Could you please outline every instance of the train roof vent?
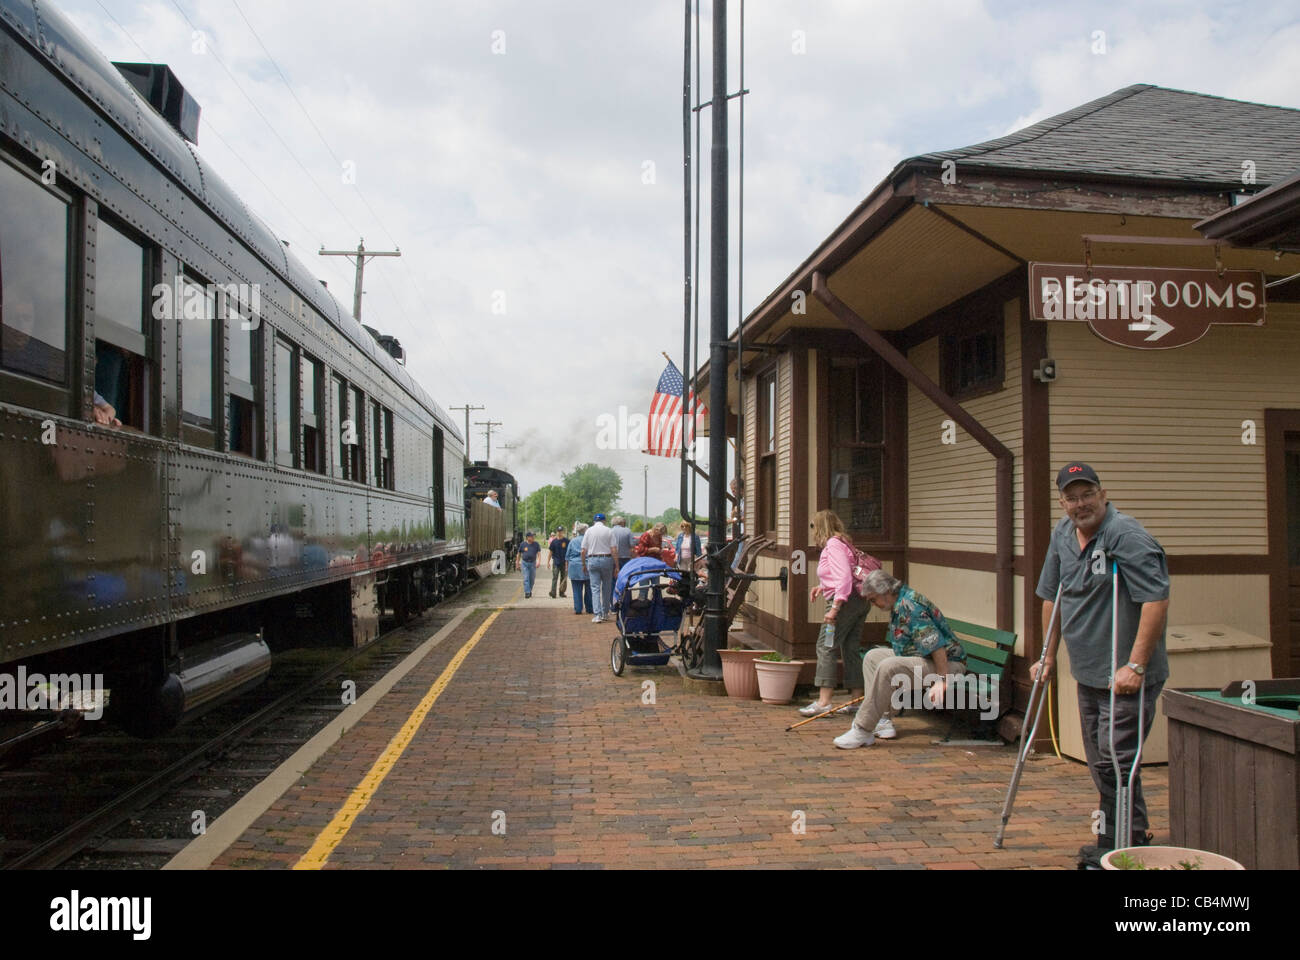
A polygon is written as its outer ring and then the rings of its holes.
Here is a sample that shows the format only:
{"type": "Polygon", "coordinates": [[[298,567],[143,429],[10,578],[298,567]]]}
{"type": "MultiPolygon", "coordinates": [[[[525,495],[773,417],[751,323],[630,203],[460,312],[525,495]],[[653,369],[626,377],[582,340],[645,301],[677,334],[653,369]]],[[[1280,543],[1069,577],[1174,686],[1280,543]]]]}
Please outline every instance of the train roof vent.
{"type": "Polygon", "coordinates": [[[362,323],[363,328],[367,331],[383,350],[384,350],[398,362],[404,364],[405,360],[404,350],[397,338],[382,334],[374,328],[362,323]]]}
{"type": "Polygon", "coordinates": [[[145,100],[185,139],[196,144],[200,112],[200,106],[188,93],[170,68],[164,64],[114,62],[114,66],[145,100]]]}

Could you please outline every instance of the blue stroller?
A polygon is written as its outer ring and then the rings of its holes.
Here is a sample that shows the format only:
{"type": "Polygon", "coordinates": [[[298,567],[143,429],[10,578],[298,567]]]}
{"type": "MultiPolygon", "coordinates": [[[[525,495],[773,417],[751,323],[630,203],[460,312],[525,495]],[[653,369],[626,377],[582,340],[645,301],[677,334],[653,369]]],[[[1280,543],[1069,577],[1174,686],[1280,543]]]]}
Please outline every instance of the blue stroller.
{"type": "Polygon", "coordinates": [[[681,574],[658,559],[647,557],[632,559],[621,569],[612,594],[612,607],[615,612],[619,635],[612,643],[610,663],[614,674],[621,677],[626,666],[664,666],[677,651],[676,644],[666,643],[659,634],[666,632],[675,636],[680,629],[685,604],[682,598],[670,592],[669,588],[681,583],[681,574]]]}

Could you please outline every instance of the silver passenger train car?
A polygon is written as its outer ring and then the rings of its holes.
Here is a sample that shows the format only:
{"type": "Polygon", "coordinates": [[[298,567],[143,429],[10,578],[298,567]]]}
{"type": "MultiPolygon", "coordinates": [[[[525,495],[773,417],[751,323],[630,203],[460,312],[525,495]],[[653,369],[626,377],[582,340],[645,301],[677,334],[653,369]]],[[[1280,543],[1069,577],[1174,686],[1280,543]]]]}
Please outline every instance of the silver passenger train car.
{"type": "Polygon", "coordinates": [[[118,718],[139,733],[164,729],[195,705],[258,680],[269,664],[268,646],[308,637],[354,644],[372,640],[384,609],[401,619],[456,589],[467,577],[462,437],[449,417],[202,160],[195,146],[199,109],[166,66],[110,63],[46,0],[0,0],[0,559],[0,672],[22,665],[105,674],[118,718]]]}

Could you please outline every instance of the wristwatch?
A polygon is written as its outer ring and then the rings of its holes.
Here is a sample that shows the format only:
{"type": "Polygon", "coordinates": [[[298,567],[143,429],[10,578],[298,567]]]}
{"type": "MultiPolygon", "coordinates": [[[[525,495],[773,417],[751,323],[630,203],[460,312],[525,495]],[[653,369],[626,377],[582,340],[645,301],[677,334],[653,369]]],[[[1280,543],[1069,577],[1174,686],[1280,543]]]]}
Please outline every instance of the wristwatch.
{"type": "Polygon", "coordinates": [[[1138,674],[1140,676],[1145,674],[1145,666],[1134,662],[1129,662],[1127,665],[1128,668],[1138,674]]]}

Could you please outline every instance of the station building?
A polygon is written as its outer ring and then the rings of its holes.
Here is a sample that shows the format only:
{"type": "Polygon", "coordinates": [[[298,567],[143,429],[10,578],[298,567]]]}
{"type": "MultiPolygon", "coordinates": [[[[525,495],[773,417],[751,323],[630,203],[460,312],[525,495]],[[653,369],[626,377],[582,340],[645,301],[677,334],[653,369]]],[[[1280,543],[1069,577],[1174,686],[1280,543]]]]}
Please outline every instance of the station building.
{"type": "MultiPolygon", "coordinates": [[[[1169,629],[1194,643],[1219,624],[1275,676],[1300,676],[1300,279],[1300,244],[1294,235],[1206,236],[1196,228],[1300,171],[1300,111],[1136,84],[991,142],[905,159],[747,318],[733,339],[727,394],[746,480],[747,530],[775,541],[755,572],[770,575],[791,566],[789,590],[772,581],[756,585],[743,612],[749,639],[809,662],[809,681],[822,602],[808,603],[818,552],[809,543],[811,515],[828,506],[841,516],[856,542],[953,617],[1017,633],[1016,704],[1027,695],[1027,666],[1042,648],[1035,584],[1060,510],[1054,480],[1060,465],[1077,458],[1095,466],[1112,503],[1141,521],[1166,549],[1172,581],[1169,629]]],[[[866,640],[883,642],[884,618],[874,610],[866,640]]],[[[1295,188],[1268,203],[1297,203],[1295,188]]]]}

